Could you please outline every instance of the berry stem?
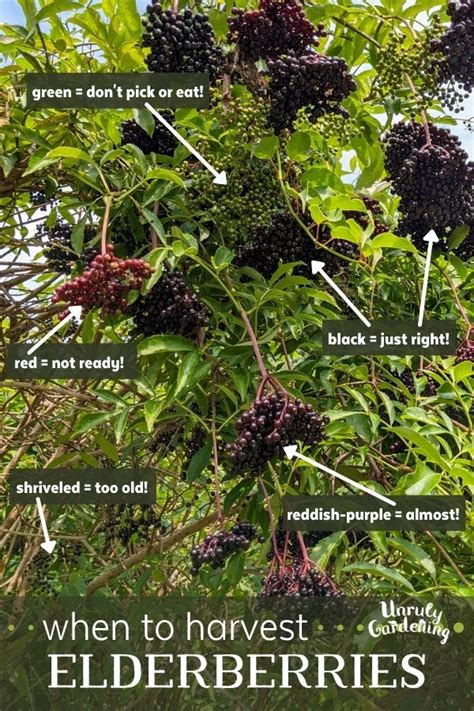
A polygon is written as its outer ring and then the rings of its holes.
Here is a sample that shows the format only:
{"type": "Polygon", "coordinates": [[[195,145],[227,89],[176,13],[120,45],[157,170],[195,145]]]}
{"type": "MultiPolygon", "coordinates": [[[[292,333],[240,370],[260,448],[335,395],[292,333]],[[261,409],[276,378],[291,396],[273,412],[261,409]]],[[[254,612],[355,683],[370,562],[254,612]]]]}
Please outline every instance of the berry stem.
{"type": "Polygon", "coordinates": [[[276,537],[276,532],[275,521],[269,495],[262,478],[258,477],[259,484],[262,490],[267,506],[269,518],[269,522],[273,546],[275,557],[278,561],[280,565],[284,565],[282,560],[277,546],[276,537]]]}
{"type": "Polygon", "coordinates": [[[101,254],[104,255],[107,253],[107,238],[108,226],[112,201],[112,196],[108,196],[104,198],[105,205],[105,209],[104,218],[101,231],[101,254]]]}
{"type": "Polygon", "coordinates": [[[432,141],[429,126],[429,124],[426,113],[423,107],[422,102],[419,96],[415,86],[412,80],[408,74],[405,74],[405,78],[408,85],[419,106],[419,110],[424,130],[426,142],[425,147],[432,146],[432,141]]]}

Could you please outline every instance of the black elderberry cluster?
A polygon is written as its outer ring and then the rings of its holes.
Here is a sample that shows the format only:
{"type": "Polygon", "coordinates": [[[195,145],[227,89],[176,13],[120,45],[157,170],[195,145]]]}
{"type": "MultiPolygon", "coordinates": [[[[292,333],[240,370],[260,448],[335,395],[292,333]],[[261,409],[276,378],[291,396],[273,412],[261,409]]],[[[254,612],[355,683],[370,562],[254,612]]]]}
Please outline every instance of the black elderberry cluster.
{"type": "Polygon", "coordinates": [[[229,531],[221,531],[216,534],[207,536],[201,544],[193,548],[190,555],[192,564],[190,573],[194,576],[198,575],[200,567],[207,564],[213,569],[223,568],[227,558],[237,551],[244,551],[248,550],[251,541],[256,537],[257,529],[247,522],[239,522],[229,531]]]}
{"type": "Polygon", "coordinates": [[[283,447],[298,442],[305,444],[315,444],[323,438],[324,425],[330,420],[316,412],[311,404],[306,404],[299,400],[293,400],[280,390],[270,395],[264,395],[255,400],[251,408],[240,416],[236,424],[238,439],[226,447],[231,463],[232,471],[242,475],[251,474],[258,475],[264,468],[268,461],[285,457],[283,447]]]}
{"type": "MultiPolygon", "coordinates": [[[[247,242],[239,247],[234,262],[237,267],[251,267],[260,273],[266,278],[270,278],[281,263],[305,262],[295,268],[295,274],[310,277],[311,273],[310,264],[312,260],[325,261],[325,271],[332,276],[338,273],[346,267],[348,263],[347,259],[359,259],[359,250],[357,244],[341,239],[332,239],[330,229],[323,228],[319,237],[319,242],[328,246],[332,251],[317,246],[308,234],[290,213],[276,213],[268,224],[257,226],[251,233],[247,242]]],[[[346,217],[353,216],[358,221],[365,218],[368,224],[368,217],[362,213],[347,213],[346,217]]],[[[388,229],[379,223],[382,231],[388,229]]]]}
{"type": "Polygon", "coordinates": [[[308,266],[311,260],[318,258],[314,243],[305,231],[289,213],[277,213],[268,224],[257,226],[249,236],[249,241],[238,249],[234,263],[238,267],[249,266],[259,272],[267,279],[271,277],[281,262],[285,263],[302,261],[307,265],[298,271],[309,276],[310,271],[308,266]]]}
{"type": "Polygon", "coordinates": [[[207,325],[209,313],[197,295],[191,291],[179,273],[175,272],[165,272],[147,294],[137,299],[130,308],[135,326],[135,333],[145,336],[164,334],[175,334],[194,339],[198,337],[200,329],[207,325]]]}
{"type": "Polygon", "coordinates": [[[273,572],[266,578],[262,582],[262,590],[260,594],[261,598],[278,597],[293,597],[297,598],[320,597],[336,597],[342,594],[331,582],[324,573],[318,571],[313,568],[305,570],[305,566],[299,561],[297,561],[288,566],[285,566],[284,571],[273,572]]]}
{"type": "Polygon", "coordinates": [[[458,346],[456,352],[456,356],[455,360],[456,364],[463,362],[474,362],[474,341],[470,340],[466,340],[458,346]]]}
{"type": "MultiPolygon", "coordinates": [[[[52,226],[48,226],[44,223],[38,227],[36,235],[44,244],[44,255],[49,267],[60,274],[70,274],[77,265],[81,268],[89,266],[92,261],[98,252],[94,247],[86,247],[80,257],[72,247],[71,237],[74,225],[58,219],[52,226]]],[[[88,243],[95,235],[95,231],[93,227],[86,227],[84,231],[84,241],[88,243]]]]}
{"type": "Polygon", "coordinates": [[[240,56],[247,60],[270,59],[292,51],[297,55],[301,54],[312,45],[317,46],[319,36],[326,36],[324,25],[320,24],[316,28],[306,19],[302,5],[298,0],[260,0],[258,9],[245,11],[236,7],[232,11],[232,16],[228,21],[229,28],[228,39],[229,43],[236,43],[239,49],[240,56]]]}
{"type": "MultiPolygon", "coordinates": [[[[159,120],[155,118],[155,128],[150,136],[136,121],[132,119],[124,121],[121,126],[122,138],[122,145],[130,144],[139,147],[144,154],[156,153],[167,156],[173,156],[176,147],[178,143],[174,136],[159,120]]],[[[160,114],[172,125],[175,118],[173,112],[164,109],[160,114]]]]}
{"type": "Polygon", "coordinates": [[[450,108],[455,108],[459,100],[463,98],[468,98],[474,85],[474,0],[460,0],[460,2],[449,2],[447,11],[451,18],[451,24],[442,37],[434,39],[431,43],[431,50],[440,53],[441,57],[434,60],[434,64],[438,71],[438,79],[445,87],[442,97],[446,105],[450,108]],[[455,89],[457,84],[460,89],[455,89]]]}
{"type": "MultiPolygon", "coordinates": [[[[405,386],[412,395],[416,392],[415,381],[415,376],[419,377],[426,376],[426,373],[419,371],[414,372],[410,367],[406,367],[401,373],[394,373],[405,386]]],[[[427,381],[423,393],[424,397],[431,397],[435,395],[438,388],[438,384],[434,378],[427,376],[427,381]]],[[[401,403],[406,400],[403,395],[400,399],[401,403]]]]}
{"type": "Polygon", "coordinates": [[[180,421],[167,423],[158,429],[153,436],[148,446],[148,450],[153,453],[162,452],[163,450],[167,450],[182,443],[184,430],[184,426],[180,421]]]}
{"type": "MultiPolygon", "coordinates": [[[[374,229],[372,235],[373,237],[388,231],[388,227],[379,218],[384,214],[380,204],[376,199],[365,196],[359,196],[366,208],[372,217],[374,229]]],[[[356,211],[345,211],[344,214],[345,219],[352,219],[365,230],[371,222],[369,214],[356,211]]]]}
{"type": "Polygon", "coordinates": [[[130,505],[114,505],[107,508],[103,524],[100,529],[105,533],[106,545],[116,542],[126,545],[132,542],[132,536],[136,539],[146,540],[151,536],[153,532],[157,532],[161,535],[166,533],[167,528],[153,505],[142,505],[138,506],[130,505]]]}
{"type": "Polygon", "coordinates": [[[472,224],[473,220],[472,212],[474,164],[468,161],[468,154],[462,149],[460,140],[446,129],[429,124],[429,137],[423,126],[413,121],[408,123],[400,122],[392,128],[385,140],[385,164],[395,192],[401,197],[399,208],[403,217],[398,228],[402,235],[411,235],[414,242],[419,248],[426,248],[423,238],[431,228],[443,239],[437,246],[446,249],[446,232],[462,224],[472,224]]]}
{"type": "Polygon", "coordinates": [[[341,103],[356,87],[356,83],[349,73],[345,61],[337,57],[329,57],[316,53],[307,54],[298,57],[292,52],[285,57],[268,61],[270,79],[267,91],[270,99],[269,124],[278,132],[292,127],[300,109],[305,108],[309,117],[313,121],[327,112],[347,116],[347,112],[341,107],[341,103]]]}
{"type": "Polygon", "coordinates": [[[214,31],[207,15],[192,12],[188,7],[180,13],[170,9],[164,10],[159,2],[147,6],[147,17],[143,21],[145,28],[143,35],[143,46],[152,49],[145,60],[150,72],[202,72],[209,73],[212,82],[220,75],[223,64],[223,52],[215,43],[214,31]]]}
{"type": "Polygon", "coordinates": [[[26,573],[31,581],[31,587],[34,591],[44,595],[51,595],[54,591],[54,586],[50,574],[52,560],[51,555],[41,549],[33,557],[27,567],[26,573]]]}

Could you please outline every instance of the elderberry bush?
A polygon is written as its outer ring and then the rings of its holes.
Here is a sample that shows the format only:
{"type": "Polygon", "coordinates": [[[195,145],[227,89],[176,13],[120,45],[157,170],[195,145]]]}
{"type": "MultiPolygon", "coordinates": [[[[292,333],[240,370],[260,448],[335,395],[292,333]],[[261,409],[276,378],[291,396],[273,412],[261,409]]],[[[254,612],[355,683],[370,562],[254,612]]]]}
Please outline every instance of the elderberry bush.
{"type": "Polygon", "coordinates": [[[270,100],[269,123],[277,132],[292,127],[300,109],[305,108],[310,120],[315,121],[326,112],[348,116],[346,110],[341,107],[341,102],[356,88],[356,84],[349,72],[344,60],[337,57],[328,57],[315,52],[298,57],[292,51],[285,56],[268,62],[269,74],[268,95],[270,100]]]}
{"type": "Polygon", "coordinates": [[[257,398],[250,409],[242,414],[237,421],[236,428],[238,435],[237,440],[226,447],[231,463],[232,472],[244,475],[259,475],[268,461],[285,457],[283,447],[298,442],[304,445],[315,444],[322,440],[325,426],[330,420],[316,412],[311,404],[304,404],[300,399],[294,400],[282,392],[278,391],[257,398]]]}
{"type": "Polygon", "coordinates": [[[216,534],[207,536],[201,544],[193,548],[190,555],[192,564],[190,574],[194,576],[198,575],[200,567],[204,565],[209,565],[213,569],[223,568],[227,558],[237,551],[247,551],[251,541],[256,537],[257,529],[247,522],[239,522],[233,526],[230,531],[221,531],[216,534]]]}
{"type": "MultiPolygon", "coordinates": [[[[58,220],[51,226],[47,226],[45,222],[37,228],[36,235],[44,245],[44,255],[49,267],[56,272],[68,275],[77,267],[89,266],[91,262],[97,254],[97,249],[87,246],[80,257],[73,248],[71,240],[72,232],[74,226],[69,223],[62,220],[58,220]]],[[[84,231],[84,241],[89,242],[95,235],[95,229],[89,225],[84,231]]]]}
{"type": "Polygon", "coordinates": [[[297,55],[301,54],[312,45],[317,47],[318,41],[318,36],[326,36],[324,25],[320,24],[316,28],[306,19],[302,5],[297,0],[261,0],[257,10],[245,10],[233,7],[232,17],[228,19],[229,31],[227,40],[231,43],[236,43],[241,57],[247,60],[269,59],[274,58],[292,51],[297,55]]]}
{"type": "Polygon", "coordinates": [[[164,10],[165,9],[157,2],[147,6],[147,17],[143,21],[145,29],[143,36],[143,46],[151,49],[145,60],[150,72],[208,72],[212,82],[220,75],[224,60],[222,50],[216,45],[214,32],[207,16],[199,13],[193,13],[188,7],[181,12],[177,12],[172,9],[164,10]]]}
{"type": "Polygon", "coordinates": [[[208,324],[209,311],[195,293],[191,291],[180,274],[176,272],[165,272],[147,294],[138,298],[129,309],[135,325],[134,333],[145,336],[164,334],[171,334],[180,335],[194,339],[198,337],[200,330],[208,324]]]}
{"type": "Polygon", "coordinates": [[[435,38],[431,43],[432,51],[439,53],[440,57],[435,59],[433,63],[437,69],[438,79],[443,86],[441,94],[444,104],[451,109],[455,109],[459,101],[464,98],[468,98],[474,85],[474,0],[460,0],[460,2],[449,2],[447,11],[451,18],[451,24],[445,33],[439,38],[435,38]]]}
{"type": "Polygon", "coordinates": [[[408,123],[401,122],[395,125],[385,139],[385,164],[394,190],[401,198],[399,208],[402,215],[398,228],[402,235],[410,235],[418,248],[426,248],[423,238],[429,230],[434,229],[442,240],[437,246],[447,250],[446,233],[462,224],[473,224],[473,188],[474,164],[468,161],[468,156],[461,146],[460,140],[446,129],[429,124],[429,137],[422,125],[413,121],[408,123]]]}
{"type": "Polygon", "coordinates": [[[106,254],[96,256],[91,263],[89,268],[80,276],[58,287],[53,297],[53,303],[64,302],[69,305],[81,305],[86,313],[95,308],[100,308],[107,314],[112,314],[119,311],[123,312],[127,310],[128,305],[127,298],[131,290],[139,291],[145,279],[149,277],[153,270],[147,263],[139,259],[120,259],[115,256],[113,246],[108,244],[106,254]]]}
{"type": "MultiPolygon", "coordinates": [[[[159,120],[155,118],[155,127],[151,136],[133,119],[127,120],[123,122],[121,127],[122,137],[122,145],[130,144],[136,146],[146,155],[153,153],[168,156],[173,156],[175,148],[178,144],[177,140],[174,136],[159,120]]],[[[172,125],[175,118],[173,112],[162,109],[161,114],[172,125]]]]}

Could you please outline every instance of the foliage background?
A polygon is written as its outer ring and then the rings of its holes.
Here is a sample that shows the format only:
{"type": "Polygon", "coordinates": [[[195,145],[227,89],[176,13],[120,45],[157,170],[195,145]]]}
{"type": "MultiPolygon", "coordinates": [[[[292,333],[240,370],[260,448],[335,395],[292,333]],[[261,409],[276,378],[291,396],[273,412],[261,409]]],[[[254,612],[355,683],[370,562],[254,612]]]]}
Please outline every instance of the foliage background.
{"type": "MultiPolygon", "coordinates": [[[[472,489],[472,364],[434,357],[432,377],[440,384],[434,396],[424,396],[427,372],[416,378],[416,390],[412,394],[393,373],[421,366],[408,358],[331,357],[320,354],[322,320],[348,317],[324,283],[293,274],[293,265],[282,265],[268,282],[253,270],[237,271],[232,265],[234,249],[223,220],[212,217],[227,189],[212,187],[206,174],[199,186],[211,200],[208,210],[196,212],[184,163],[188,155],[180,146],[172,159],[144,155],[133,146],[120,147],[120,123],[132,114],[122,111],[30,111],[25,108],[23,73],[34,71],[144,71],[140,18],[133,0],[70,1],[18,0],[24,17],[1,27],[0,114],[1,307],[1,344],[40,338],[58,314],[50,298],[61,277],[48,270],[34,227],[44,219],[51,225],[58,216],[77,224],[72,244],[80,254],[85,224],[101,225],[105,200],[112,200],[111,225],[134,212],[158,235],[160,247],[142,244],[138,253],[159,269],[165,259],[181,269],[213,314],[202,345],[169,335],[139,343],[142,376],[134,382],[12,382],[3,378],[1,447],[4,466],[1,541],[3,590],[66,595],[96,592],[164,594],[183,590],[241,595],[259,592],[269,544],[254,545],[246,556],[234,555],[223,572],[202,572],[196,581],[189,577],[188,553],[193,544],[216,526],[215,495],[211,471],[213,429],[223,443],[234,439],[233,422],[255,397],[260,374],[239,309],[248,313],[268,368],[288,390],[331,418],[324,441],[310,455],[376,488],[398,494],[468,494],[472,489]],[[105,513],[90,506],[48,507],[49,527],[61,546],[39,577],[36,570],[41,530],[33,507],[18,510],[7,503],[8,473],[13,467],[117,467],[150,465],[157,470],[157,506],[166,528],[107,547],[101,525],[105,513]],[[190,434],[197,424],[207,437],[182,481],[184,447],[153,455],[147,448],[154,434],[170,424],[190,434]],[[30,190],[43,189],[59,198],[42,213],[31,203],[30,190]],[[387,447],[395,435],[407,444],[404,454],[391,455],[387,447]]],[[[228,127],[219,105],[209,111],[177,110],[176,125],[218,166],[265,164],[275,177],[280,200],[298,199],[318,222],[331,225],[333,234],[357,242],[362,256],[340,282],[368,318],[416,319],[424,260],[409,241],[396,236],[397,203],[384,172],[381,137],[400,116],[408,119],[418,104],[403,81],[394,89],[376,85],[392,33],[402,33],[408,55],[417,51],[414,39],[438,12],[446,23],[445,4],[421,1],[408,6],[400,1],[355,4],[341,0],[305,5],[309,19],[327,24],[329,35],[320,48],[346,60],[359,86],[345,103],[351,115],[346,132],[329,120],[302,126],[290,137],[249,136],[237,120],[228,127]],[[360,193],[378,198],[390,231],[374,238],[372,222],[365,231],[342,214],[360,193]],[[299,176],[297,195],[281,167],[289,163],[299,176]]],[[[469,595],[470,530],[449,534],[369,533],[357,541],[336,532],[315,547],[311,555],[347,593],[447,591],[469,595]]],[[[426,314],[458,320],[460,342],[472,320],[473,267],[456,257],[437,255],[430,279],[426,314]]],[[[225,512],[258,523],[268,539],[268,514],[255,479],[231,479],[222,460],[219,472],[225,512]]],[[[120,342],[130,339],[130,322],[124,317],[104,318],[92,312],[70,338],[83,342],[120,342]]],[[[299,492],[329,493],[332,484],[314,470],[299,465],[299,492]]],[[[207,6],[217,37],[224,42],[231,3],[207,6]]],[[[456,130],[467,124],[432,104],[430,116],[456,130]]],[[[293,493],[288,462],[279,462],[275,468],[282,490],[293,493]]],[[[270,470],[264,476],[275,514],[279,514],[279,499],[270,470]]],[[[238,107],[250,103],[242,87],[234,87],[238,107]]],[[[415,73],[410,77],[418,88],[425,80],[415,73]]],[[[136,116],[146,126],[145,111],[136,116]]]]}

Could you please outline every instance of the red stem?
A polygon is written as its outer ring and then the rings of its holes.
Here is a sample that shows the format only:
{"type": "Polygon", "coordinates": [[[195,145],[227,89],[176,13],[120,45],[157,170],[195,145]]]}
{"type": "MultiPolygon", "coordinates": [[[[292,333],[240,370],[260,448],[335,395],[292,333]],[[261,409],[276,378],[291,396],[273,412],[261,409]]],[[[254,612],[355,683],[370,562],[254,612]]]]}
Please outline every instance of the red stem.
{"type": "Polygon", "coordinates": [[[104,218],[102,226],[101,235],[101,254],[105,256],[107,249],[107,239],[108,225],[109,219],[112,199],[109,195],[105,199],[105,207],[104,218]]]}
{"type": "Polygon", "coordinates": [[[222,508],[220,493],[219,467],[216,430],[216,419],[215,396],[214,389],[211,395],[212,421],[211,433],[212,437],[213,458],[214,470],[214,485],[217,517],[222,529],[224,528],[224,518],[222,508]]]}

